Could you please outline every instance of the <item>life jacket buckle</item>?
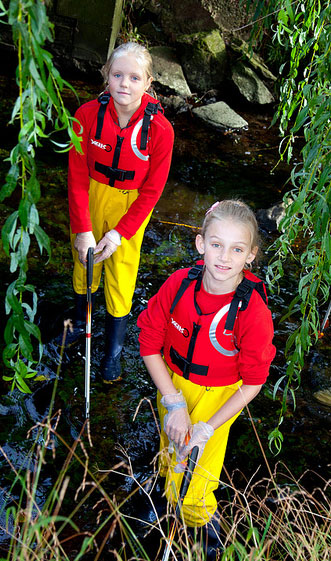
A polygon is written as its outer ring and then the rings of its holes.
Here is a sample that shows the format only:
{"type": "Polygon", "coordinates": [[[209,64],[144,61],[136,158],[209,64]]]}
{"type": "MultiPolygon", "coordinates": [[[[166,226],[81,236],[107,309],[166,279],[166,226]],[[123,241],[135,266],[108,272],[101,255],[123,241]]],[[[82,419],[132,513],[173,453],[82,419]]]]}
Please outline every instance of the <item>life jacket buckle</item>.
{"type": "Polygon", "coordinates": [[[144,111],[145,115],[151,116],[154,113],[153,108],[150,104],[147,104],[147,105],[144,111]]]}
{"type": "Polygon", "coordinates": [[[192,267],[188,272],[187,278],[191,281],[192,280],[196,280],[202,271],[202,266],[200,265],[196,265],[192,267]]]}
{"type": "Polygon", "coordinates": [[[243,282],[239,284],[236,290],[236,295],[240,300],[245,298],[252,290],[252,287],[250,286],[245,285],[245,283],[243,282]]]}
{"type": "Polygon", "coordinates": [[[151,116],[158,113],[159,108],[159,103],[154,104],[154,103],[149,102],[146,106],[144,112],[145,115],[151,116]]]}
{"type": "Polygon", "coordinates": [[[110,94],[108,93],[102,93],[98,98],[98,100],[101,105],[107,105],[109,102],[110,98],[110,94]]]}

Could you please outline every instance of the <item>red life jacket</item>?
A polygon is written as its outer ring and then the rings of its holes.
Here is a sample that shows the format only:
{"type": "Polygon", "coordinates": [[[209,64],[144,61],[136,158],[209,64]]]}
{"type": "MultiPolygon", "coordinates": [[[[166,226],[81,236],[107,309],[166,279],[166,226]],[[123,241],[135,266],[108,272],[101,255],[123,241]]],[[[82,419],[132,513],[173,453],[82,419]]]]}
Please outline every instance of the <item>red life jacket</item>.
{"type": "Polygon", "coordinates": [[[196,294],[200,290],[202,279],[202,265],[197,265],[189,271],[188,276],[184,278],[170,309],[170,319],[164,346],[164,357],[167,364],[173,371],[194,383],[205,386],[221,386],[222,370],[226,370],[226,385],[234,383],[240,379],[238,364],[238,357],[239,349],[237,345],[236,328],[238,314],[243,313],[248,307],[253,291],[257,292],[266,304],[266,295],[264,283],[252,274],[245,271],[245,277],[236,290],[234,294],[230,294],[223,307],[215,312],[204,315],[197,303],[196,294]]]}
{"type": "Polygon", "coordinates": [[[94,101],[92,121],[91,122],[88,144],[87,161],[90,176],[98,182],[126,190],[138,189],[144,181],[149,169],[149,155],[148,136],[150,124],[159,111],[164,114],[159,102],[148,96],[151,100],[142,109],[140,118],[120,131],[114,120],[110,110],[107,111],[111,96],[106,92],[99,96],[98,101],[94,101]],[[126,162],[126,169],[122,168],[121,161],[126,162]],[[115,181],[121,182],[115,186],[115,181]],[[94,111],[97,106],[97,113],[94,111]]]}

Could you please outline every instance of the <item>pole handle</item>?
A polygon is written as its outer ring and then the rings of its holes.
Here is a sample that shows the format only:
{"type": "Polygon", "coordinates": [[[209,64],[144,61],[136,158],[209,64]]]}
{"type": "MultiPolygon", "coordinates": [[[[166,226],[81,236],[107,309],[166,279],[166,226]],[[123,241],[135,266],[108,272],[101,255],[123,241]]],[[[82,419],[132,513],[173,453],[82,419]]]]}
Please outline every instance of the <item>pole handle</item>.
{"type": "Polygon", "coordinates": [[[94,248],[90,247],[88,250],[87,255],[87,289],[90,289],[92,284],[93,274],[94,253],[94,248]]]}
{"type": "Polygon", "coordinates": [[[197,458],[199,451],[199,450],[198,446],[194,446],[188,458],[187,464],[181,485],[179,496],[180,502],[183,500],[187,492],[188,487],[192,478],[193,473],[196,463],[197,458]]]}

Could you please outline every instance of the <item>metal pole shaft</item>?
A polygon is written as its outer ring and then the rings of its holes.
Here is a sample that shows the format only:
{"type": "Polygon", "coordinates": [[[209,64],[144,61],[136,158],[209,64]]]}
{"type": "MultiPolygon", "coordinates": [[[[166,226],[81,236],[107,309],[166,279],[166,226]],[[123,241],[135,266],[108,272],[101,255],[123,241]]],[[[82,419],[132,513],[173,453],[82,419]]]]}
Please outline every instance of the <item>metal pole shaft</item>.
{"type": "Polygon", "coordinates": [[[181,484],[178,501],[176,506],[175,513],[175,519],[171,528],[170,532],[164,552],[162,559],[162,561],[168,561],[175,532],[177,527],[179,516],[181,512],[184,499],[191,481],[197,458],[199,451],[199,449],[196,445],[192,450],[187,463],[181,484]]]}
{"type": "Polygon", "coordinates": [[[87,296],[86,319],[86,337],[85,360],[85,416],[87,420],[89,418],[90,410],[90,374],[91,352],[91,329],[92,307],[92,293],[91,291],[93,275],[93,258],[94,252],[93,248],[89,248],[87,256],[87,296]]]}

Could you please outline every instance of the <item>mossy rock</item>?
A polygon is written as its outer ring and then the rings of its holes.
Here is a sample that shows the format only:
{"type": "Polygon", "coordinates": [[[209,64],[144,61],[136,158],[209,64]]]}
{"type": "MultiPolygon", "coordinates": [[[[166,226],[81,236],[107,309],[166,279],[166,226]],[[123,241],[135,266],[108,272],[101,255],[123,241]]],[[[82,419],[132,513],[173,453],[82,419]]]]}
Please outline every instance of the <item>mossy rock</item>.
{"type": "Polygon", "coordinates": [[[202,32],[189,35],[182,35],[177,38],[177,53],[180,59],[186,79],[192,91],[201,93],[213,89],[218,89],[224,78],[227,66],[227,56],[225,44],[221,34],[217,29],[210,32],[202,32]]]}
{"type": "Polygon", "coordinates": [[[263,105],[272,103],[275,100],[272,94],[263,82],[251,68],[241,63],[237,63],[232,70],[232,79],[241,93],[249,102],[263,105]]]}
{"type": "Polygon", "coordinates": [[[237,37],[232,36],[231,41],[231,49],[237,53],[241,56],[242,60],[247,61],[252,67],[252,68],[266,79],[272,81],[270,82],[275,82],[277,78],[269,69],[261,57],[257,54],[252,51],[250,44],[243,40],[237,37]]]}
{"type": "Polygon", "coordinates": [[[164,46],[159,46],[155,47],[151,47],[150,51],[153,61],[153,72],[156,85],[159,85],[166,95],[173,93],[186,97],[191,95],[191,92],[187,83],[181,66],[177,58],[176,52],[174,49],[164,46]]]}

